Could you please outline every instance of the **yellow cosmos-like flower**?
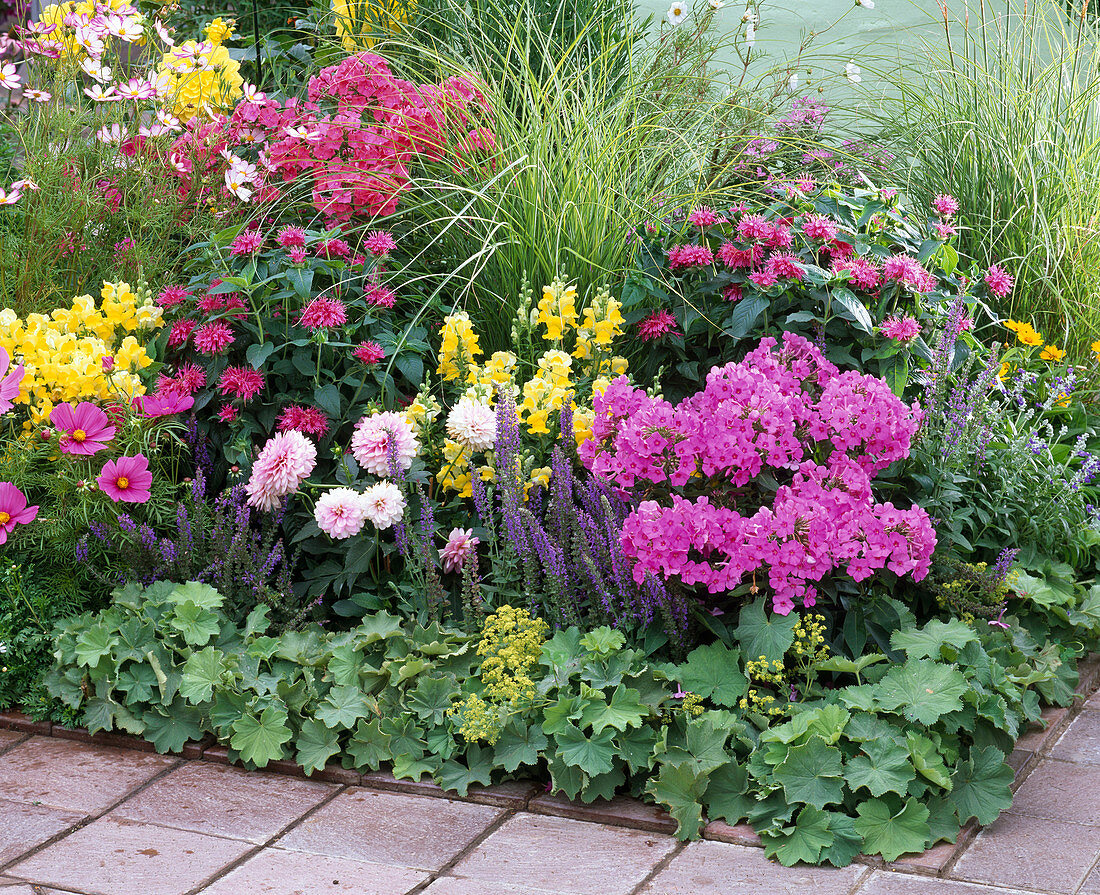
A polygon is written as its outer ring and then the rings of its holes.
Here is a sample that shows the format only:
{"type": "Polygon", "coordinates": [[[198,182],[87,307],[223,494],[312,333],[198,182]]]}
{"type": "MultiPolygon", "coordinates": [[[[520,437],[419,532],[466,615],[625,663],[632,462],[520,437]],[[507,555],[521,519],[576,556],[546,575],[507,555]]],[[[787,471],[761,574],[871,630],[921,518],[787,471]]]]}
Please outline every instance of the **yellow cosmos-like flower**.
{"type": "Polygon", "coordinates": [[[1040,354],[1041,359],[1054,362],[1061,362],[1065,356],[1066,352],[1056,346],[1051,344],[1046,346],[1040,354]]]}

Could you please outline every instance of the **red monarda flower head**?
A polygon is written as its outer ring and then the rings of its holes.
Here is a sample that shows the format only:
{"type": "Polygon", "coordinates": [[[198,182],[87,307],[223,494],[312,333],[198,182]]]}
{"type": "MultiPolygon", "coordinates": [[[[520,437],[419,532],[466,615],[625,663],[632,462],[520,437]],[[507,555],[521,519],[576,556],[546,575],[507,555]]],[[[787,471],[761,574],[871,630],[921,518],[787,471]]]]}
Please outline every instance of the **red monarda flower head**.
{"type": "Polygon", "coordinates": [[[105,463],[96,481],[104,493],[115,502],[145,503],[149,500],[152,475],[149,470],[147,457],[139,453],[135,456],[123,456],[105,463]]]}
{"type": "Polygon", "coordinates": [[[378,363],[385,358],[385,352],[381,345],[373,341],[364,341],[353,351],[354,357],[364,364],[370,366],[378,363]]]}
{"type": "Polygon", "coordinates": [[[0,482],[0,545],[5,544],[9,534],[13,531],[17,524],[27,524],[35,520],[39,506],[27,506],[26,497],[20,489],[10,482],[0,482]]]}
{"type": "Polygon", "coordinates": [[[264,389],[265,385],[263,374],[259,371],[246,367],[237,367],[229,366],[222,374],[218,382],[217,389],[225,396],[240,398],[243,402],[248,402],[264,389]]]}
{"type": "Polygon", "coordinates": [[[384,257],[391,253],[395,247],[395,241],[393,237],[390,233],[382,231],[374,231],[368,235],[363,244],[364,248],[368,251],[375,257],[384,257]]]}
{"type": "Polygon", "coordinates": [[[304,248],[306,244],[306,234],[304,228],[293,226],[287,226],[280,231],[276,238],[276,242],[285,249],[298,248],[304,248]]]}
{"type": "Polygon", "coordinates": [[[346,308],[342,302],[337,299],[325,296],[321,296],[310,302],[303,310],[298,323],[307,329],[314,330],[324,327],[334,327],[343,325],[347,320],[346,308]]]}
{"type": "Polygon", "coordinates": [[[258,231],[252,230],[244,230],[232,241],[230,248],[230,254],[237,256],[254,254],[263,246],[264,238],[258,231]]]}
{"type": "Polygon", "coordinates": [[[178,348],[185,345],[196,325],[195,321],[188,319],[185,319],[174,322],[170,329],[168,341],[168,347],[173,348],[178,348]]]}
{"type": "Polygon", "coordinates": [[[168,286],[160,292],[157,298],[157,303],[161,308],[166,309],[182,304],[191,297],[191,292],[182,286],[168,286]]]}
{"type": "Polygon", "coordinates": [[[671,313],[665,310],[659,310],[640,322],[638,331],[639,337],[644,341],[657,340],[676,328],[676,319],[671,313]]]}
{"type": "Polygon", "coordinates": [[[61,435],[60,449],[63,453],[75,455],[89,456],[106,447],[116,434],[116,427],[110,424],[107,414],[97,406],[88,402],[82,402],[74,409],[68,404],[59,404],[53,409],[50,419],[61,435]]]}
{"type": "Polygon", "coordinates": [[[219,321],[214,321],[203,325],[194,330],[193,341],[196,348],[204,354],[219,354],[224,352],[235,340],[232,329],[226,324],[219,321]]]}
{"type": "Polygon", "coordinates": [[[298,430],[306,434],[321,437],[329,431],[329,422],[324,412],[317,408],[298,405],[291,405],[283,410],[278,419],[277,427],[278,431],[298,430]]]}

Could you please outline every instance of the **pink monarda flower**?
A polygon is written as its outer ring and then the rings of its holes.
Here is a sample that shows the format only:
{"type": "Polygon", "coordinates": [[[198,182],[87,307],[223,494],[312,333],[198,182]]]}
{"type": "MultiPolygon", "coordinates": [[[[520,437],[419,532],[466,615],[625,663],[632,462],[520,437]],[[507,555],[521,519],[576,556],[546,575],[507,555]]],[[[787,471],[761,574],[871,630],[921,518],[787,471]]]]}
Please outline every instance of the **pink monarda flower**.
{"type": "Polygon", "coordinates": [[[9,482],[0,482],[0,545],[5,544],[9,535],[14,529],[17,524],[28,524],[36,518],[39,506],[27,506],[27,500],[21,489],[9,482]]]}
{"type": "Polygon", "coordinates": [[[314,513],[314,519],[320,529],[334,539],[341,540],[354,536],[362,530],[367,517],[367,502],[363,495],[349,488],[336,488],[326,492],[318,498],[314,513]]]}
{"type": "Polygon", "coordinates": [[[371,366],[376,364],[385,358],[385,351],[379,343],[372,341],[364,341],[354,349],[353,353],[354,357],[367,366],[371,366]]]}
{"type": "Polygon", "coordinates": [[[375,475],[384,476],[389,474],[391,451],[395,465],[401,470],[408,470],[419,449],[419,442],[414,432],[412,423],[402,414],[391,412],[380,412],[362,418],[356,426],[351,439],[352,454],[363,469],[375,475]]]}
{"type": "Polygon", "coordinates": [[[306,233],[303,228],[295,226],[287,226],[280,231],[276,238],[276,242],[285,249],[300,248],[304,248],[306,244],[306,233]]]}
{"type": "Polygon", "coordinates": [[[479,539],[473,535],[472,529],[464,529],[456,527],[450,532],[446,545],[438,550],[444,572],[455,572],[461,570],[470,556],[475,553],[477,547],[480,543],[479,539]]]}
{"type": "Polygon", "coordinates": [[[959,203],[951,194],[939,194],[934,199],[932,203],[934,209],[942,218],[951,218],[959,209],[959,203]]]}
{"type": "Polygon", "coordinates": [[[238,398],[247,403],[265,388],[265,383],[263,375],[260,371],[247,367],[238,367],[230,366],[225,369],[218,381],[217,387],[223,396],[238,398]]]}
{"type": "Polygon", "coordinates": [[[197,303],[196,306],[198,310],[206,314],[210,314],[222,310],[225,306],[225,302],[224,297],[220,294],[208,295],[203,296],[197,303]]]}
{"type": "Polygon", "coordinates": [[[193,295],[192,293],[184,287],[180,286],[168,286],[159,293],[157,297],[157,304],[164,309],[168,309],[182,304],[193,295]]]}
{"type": "Polygon", "coordinates": [[[737,247],[734,243],[727,241],[719,248],[718,257],[729,268],[753,268],[763,259],[765,248],[760,245],[755,245],[749,248],[742,249],[737,247]]]}
{"type": "Polygon", "coordinates": [[[877,265],[861,258],[856,257],[836,261],[833,265],[834,274],[845,272],[850,273],[850,282],[859,289],[866,291],[872,291],[880,285],[882,278],[882,271],[877,265]]]}
{"type": "Polygon", "coordinates": [[[295,246],[288,249],[288,258],[291,263],[296,265],[300,264],[304,264],[307,258],[307,253],[304,247],[295,246]]]}
{"type": "Polygon", "coordinates": [[[343,325],[347,320],[346,308],[340,300],[326,296],[322,296],[312,300],[302,311],[298,322],[302,326],[313,331],[323,327],[335,327],[343,325]]]}
{"type": "Polygon", "coordinates": [[[1014,285],[1014,278],[995,263],[989,269],[984,278],[986,284],[990,291],[999,298],[1006,298],[1010,293],[1014,285]]]}
{"type": "Polygon", "coordinates": [[[97,478],[97,482],[104,493],[115,502],[144,503],[149,500],[152,477],[146,457],[140,453],[134,456],[124,456],[106,462],[97,478]]]}
{"type": "Polygon", "coordinates": [[[63,453],[84,456],[90,456],[105,448],[113,438],[117,428],[111,424],[107,415],[100,407],[88,402],[80,402],[75,409],[68,404],[59,404],[53,410],[50,417],[51,422],[61,435],[60,448],[63,453]]]}
{"type": "Polygon", "coordinates": [[[216,415],[219,421],[225,423],[231,423],[236,421],[239,415],[239,411],[236,406],[227,404],[220,407],[216,415]]]}
{"type": "Polygon", "coordinates": [[[395,248],[395,241],[393,237],[390,233],[382,231],[373,231],[367,237],[362,246],[374,257],[384,257],[390,254],[395,248]]]}
{"type": "Polygon", "coordinates": [[[391,308],[395,305],[395,295],[393,291],[386,287],[379,284],[375,284],[365,293],[364,298],[367,303],[376,307],[391,308]]]}
{"type": "Polygon", "coordinates": [[[917,319],[911,316],[904,317],[890,317],[885,319],[881,326],[882,333],[892,340],[903,342],[911,342],[920,335],[921,327],[917,319]]]}
{"type": "Polygon", "coordinates": [[[737,232],[739,239],[743,242],[770,239],[773,231],[771,223],[761,214],[749,214],[743,216],[737,224],[737,232]]]}
{"type": "Polygon", "coordinates": [[[707,206],[700,206],[692,211],[688,217],[688,221],[695,226],[701,228],[713,226],[723,219],[711,208],[707,206]]]}
{"type": "Polygon", "coordinates": [[[169,332],[168,347],[173,348],[178,348],[184,346],[190,337],[196,325],[195,321],[188,319],[183,319],[172,324],[169,332]]]}
{"type": "Polygon", "coordinates": [[[176,414],[189,409],[195,404],[192,395],[171,391],[160,394],[135,397],[132,405],[144,416],[151,419],[176,414]]]}
{"type": "Polygon", "coordinates": [[[790,253],[776,253],[769,257],[765,268],[781,279],[787,279],[802,280],[805,271],[797,257],[790,253]]]}
{"type": "Polygon", "coordinates": [[[748,278],[750,282],[760,289],[768,289],[778,281],[776,274],[770,269],[765,268],[761,270],[755,271],[749,274],[748,278]]]}
{"type": "Polygon", "coordinates": [[[725,300],[732,303],[742,300],[743,292],[741,285],[737,284],[731,284],[722,289],[722,295],[725,300]]]}
{"type": "Polygon", "coordinates": [[[949,223],[943,221],[935,222],[934,231],[937,239],[946,241],[957,234],[957,229],[949,223]]]}
{"type": "Polygon", "coordinates": [[[455,406],[448,416],[446,424],[447,433],[455,441],[473,451],[489,450],[495,444],[496,434],[496,414],[491,407],[471,397],[463,397],[455,406]]]}
{"type": "Polygon", "coordinates": [[[315,250],[318,257],[330,260],[334,258],[349,259],[352,254],[350,247],[346,241],[338,238],[332,238],[318,243],[315,250]]]}
{"type": "Polygon", "coordinates": [[[19,364],[13,367],[11,365],[11,359],[5,349],[0,348],[0,413],[11,409],[20,392],[21,384],[25,372],[23,364],[19,364]]]}
{"type": "Polygon", "coordinates": [[[230,246],[230,255],[239,256],[255,254],[264,245],[264,238],[257,230],[244,230],[235,237],[230,246]]]}
{"type": "Polygon", "coordinates": [[[265,444],[255,462],[246,489],[249,505],[268,511],[275,509],[283,497],[296,491],[313,470],[316,463],[316,446],[300,432],[291,430],[275,435],[265,444]]]}
{"type": "Polygon", "coordinates": [[[211,355],[223,353],[232,345],[235,339],[232,329],[226,324],[219,321],[202,324],[193,331],[193,341],[196,349],[205,354],[211,355]]]}
{"type": "Polygon", "coordinates": [[[661,309],[655,312],[644,319],[638,324],[638,335],[644,341],[656,340],[676,329],[676,319],[669,311],[661,309]]]}
{"type": "Polygon", "coordinates": [[[385,530],[403,518],[406,503],[405,498],[399,487],[390,481],[383,481],[375,484],[366,489],[361,496],[364,502],[366,516],[378,530],[385,530]]]}
{"type": "Polygon", "coordinates": [[[803,231],[808,238],[821,242],[830,242],[836,237],[838,230],[837,224],[829,218],[818,214],[809,214],[803,222],[803,231]]]}
{"type": "Polygon", "coordinates": [[[175,377],[161,377],[158,381],[158,391],[165,394],[173,394],[192,395],[206,385],[206,374],[203,368],[195,364],[182,364],[178,369],[175,377]]]}
{"type": "Polygon", "coordinates": [[[683,245],[673,246],[668,249],[668,266],[672,270],[709,265],[715,258],[709,247],[704,245],[684,244],[683,245]]]}
{"type": "Polygon", "coordinates": [[[294,429],[309,435],[320,437],[326,434],[329,429],[329,422],[324,412],[317,408],[298,405],[291,405],[284,409],[278,418],[277,427],[278,431],[286,431],[294,429]]]}

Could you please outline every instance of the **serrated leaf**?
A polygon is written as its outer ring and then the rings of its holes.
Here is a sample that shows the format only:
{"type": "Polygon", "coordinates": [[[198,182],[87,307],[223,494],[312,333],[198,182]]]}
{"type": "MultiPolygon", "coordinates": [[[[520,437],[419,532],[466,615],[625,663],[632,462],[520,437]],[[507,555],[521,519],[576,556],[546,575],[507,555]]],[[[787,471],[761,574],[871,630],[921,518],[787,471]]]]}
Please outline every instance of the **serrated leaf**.
{"type": "Polygon", "coordinates": [[[189,602],[201,609],[215,610],[221,608],[225,599],[212,585],[194,581],[174,586],[166,595],[166,601],[180,606],[189,602]]]}
{"type": "Polygon", "coordinates": [[[440,767],[435,779],[443,789],[456,792],[463,797],[467,795],[469,787],[474,784],[489,786],[492,782],[492,771],[494,764],[493,749],[484,749],[476,744],[469,746],[464,756],[465,763],[453,760],[445,761],[440,767]]]}
{"type": "Polygon", "coordinates": [[[555,754],[546,761],[551,778],[551,793],[563,792],[570,800],[576,799],[587,781],[587,776],[580,768],[567,765],[559,755],[555,754]]]}
{"type": "Polygon", "coordinates": [[[751,604],[745,605],[740,612],[738,625],[735,634],[740,644],[742,653],[750,661],[763,656],[770,661],[781,660],[794,642],[794,629],[799,622],[799,617],[796,613],[785,616],[767,612],[764,597],[751,604]]]}
{"type": "Polygon", "coordinates": [[[929,836],[928,809],[914,800],[908,800],[899,812],[892,813],[888,804],[884,800],[872,799],[859,805],[857,809],[858,816],[854,822],[855,829],[864,839],[864,853],[869,854],[881,854],[886,861],[894,861],[903,854],[919,852],[924,850],[929,836]]]}
{"type": "Polygon", "coordinates": [[[727,764],[731,758],[724,748],[730,734],[730,730],[717,725],[711,712],[698,719],[692,719],[688,721],[684,739],[684,746],[673,746],[666,749],[658,756],[662,763],[675,766],[688,765],[698,774],[707,774],[727,764]]]}
{"type": "Polygon", "coordinates": [[[560,696],[557,701],[546,706],[543,711],[543,719],[542,729],[545,734],[552,735],[557,733],[568,725],[570,721],[580,718],[583,709],[586,703],[578,696],[560,696]]]}
{"type": "Polygon", "coordinates": [[[80,665],[93,668],[104,656],[109,656],[117,640],[116,636],[109,631],[104,624],[95,624],[82,631],[75,640],[75,648],[77,660],[80,665]]]}
{"type": "Polygon", "coordinates": [[[908,659],[904,665],[891,668],[879,683],[877,700],[879,705],[886,710],[899,711],[909,720],[929,727],[945,714],[962,708],[962,697],[969,689],[966,679],[956,668],[928,659],[908,659]]]}
{"type": "Polygon", "coordinates": [[[804,803],[819,808],[843,801],[844,788],[842,754],[838,748],[828,745],[821,739],[815,736],[805,743],[791,747],[785,760],[774,771],[775,782],[782,786],[788,803],[793,804],[804,803]]]}
{"type": "Polygon", "coordinates": [[[947,623],[935,620],[918,629],[895,631],[891,636],[891,646],[895,649],[904,651],[909,658],[933,658],[939,660],[944,658],[941,654],[943,646],[950,645],[959,649],[979,639],[971,627],[958,619],[952,619],[947,623]]]}
{"type": "Polygon", "coordinates": [[[177,700],[167,711],[167,715],[155,710],[145,712],[141,719],[145,723],[144,738],[153,744],[154,748],[161,753],[181,751],[185,743],[201,739],[204,732],[201,723],[201,715],[198,710],[185,705],[182,700],[177,700]]]}
{"type": "Polygon", "coordinates": [[[624,761],[632,774],[649,767],[657,737],[657,732],[649,726],[642,727],[621,732],[615,738],[616,750],[620,759],[624,761]]]}
{"type": "Polygon", "coordinates": [[[132,705],[151,701],[157,681],[155,674],[149,665],[143,663],[131,662],[119,674],[116,688],[127,695],[127,701],[132,705]]]}
{"type": "Polygon", "coordinates": [[[376,771],[382,762],[389,759],[391,754],[390,745],[390,736],[381,730],[379,718],[368,722],[360,719],[345,751],[351,756],[355,769],[368,768],[376,771]]]}
{"type": "Polygon", "coordinates": [[[332,730],[351,729],[359,719],[367,717],[370,713],[371,709],[365,694],[356,686],[335,686],[330,690],[325,699],[317,705],[314,715],[332,730]]]}
{"type": "Polygon", "coordinates": [[[529,724],[518,718],[511,718],[494,745],[497,763],[507,772],[512,773],[522,766],[534,767],[538,764],[540,753],[548,746],[548,739],[536,724],[529,724]]]}
{"type": "Polygon", "coordinates": [[[198,647],[204,646],[211,638],[218,634],[220,627],[218,616],[211,611],[198,605],[190,600],[181,604],[168,617],[169,626],[179,632],[188,645],[198,647]]]}
{"type": "Polygon", "coordinates": [[[458,690],[453,678],[423,676],[418,680],[417,685],[408,695],[406,705],[422,720],[429,721],[435,725],[441,725],[452,704],[452,697],[457,694],[458,690]]]}
{"type": "Polygon", "coordinates": [[[659,803],[665,805],[678,825],[676,834],[682,838],[693,838],[697,836],[702,822],[702,798],[707,786],[707,777],[684,765],[676,767],[663,765],[658,776],[650,780],[646,790],[659,803]]]}
{"type": "Polygon", "coordinates": [[[398,779],[405,779],[418,781],[425,775],[433,775],[438,771],[440,764],[438,757],[434,756],[424,756],[422,752],[420,755],[400,754],[393,757],[392,773],[398,779]]]}
{"type": "Polygon", "coordinates": [[[933,741],[912,731],[906,731],[906,744],[915,769],[924,778],[945,789],[950,789],[952,785],[949,773],[946,766],[933,741]]]}
{"type": "Polygon", "coordinates": [[[860,853],[863,846],[863,838],[856,830],[853,819],[849,815],[835,812],[827,812],[829,830],[833,835],[834,839],[832,844],[822,849],[821,862],[827,862],[836,867],[843,867],[849,865],[860,853]]]}
{"type": "Polygon", "coordinates": [[[586,632],[580,639],[580,644],[587,650],[601,656],[607,656],[621,649],[626,642],[625,633],[607,626],[603,626],[586,632]]]}
{"type": "Polygon", "coordinates": [[[202,650],[191,654],[183,665],[179,693],[193,705],[211,700],[215,686],[219,684],[226,669],[224,655],[221,651],[208,646],[202,650]]]}
{"type": "Polygon", "coordinates": [[[287,724],[287,712],[278,707],[270,705],[258,715],[250,713],[244,715],[233,723],[230,745],[240,753],[242,759],[262,768],[272,761],[283,757],[283,744],[292,739],[292,733],[287,724]]]}
{"type": "Polygon", "coordinates": [[[322,723],[313,719],[306,719],[302,723],[300,732],[295,742],[297,763],[304,768],[307,774],[324,769],[329,759],[340,752],[339,734],[322,723]]]}
{"type": "Polygon", "coordinates": [[[589,738],[573,722],[567,722],[563,729],[556,732],[555,737],[558,753],[567,765],[577,767],[589,775],[596,775],[610,772],[613,766],[612,761],[615,754],[613,746],[614,735],[612,731],[606,730],[589,738]]]}
{"type": "Polygon", "coordinates": [[[678,667],[676,673],[682,689],[713,701],[728,708],[734,708],[747,691],[748,682],[740,667],[740,651],[717,642],[696,649],[689,653],[684,663],[678,667]]]}
{"type": "Polygon", "coordinates": [[[748,782],[748,773],[745,767],[734,762],[729,762],[710,773],[705,796],[708,817],[724,819],[730,825],[736,825],[747,817],[756,800],[746,793],[748,782]]]}
{"type": "Polygon", "coordinates": [[[827,812],[807,804],[799,813],[794,825],[783,829],[780,835],[771,835],[763,838],[766,854],[785,866],[791,867],[800,862],[815,864],[819,862],[822,849],[832,845],[835,837],[829,828],[829,820],[827,812]]]}
{"type": "Polygon", "coordinates": [[[879,797],[890,791],[904,797],[910,782],[916,777],[910,758],[908,750],[890,739],[865,741],[861,746],[862,752],[848,761],[846,769],[847,782],[853,792],[862,787],[866,787],[872,796],[879,797]]]}
{"type": "Polygon", "coordinates": [[[952,777],[952,791],[947,800],[955,807],[960,824],[965,824],[972,816],[982,825],[990,824],[1011,805],[1012,797],[1010,787],[1014,779],[1014,771],[1004,760],[1004,754],[993,745],[978,748],[973,746],[968,759],[959,762],[952,777]]]}
{"type": "Polygon", "coordinates": [[[364,618],[355,631],[355,642],[366,645],[379,641],[404,635],[402,620],[398,617],[385,612],[378,612],[364,618]]]}
{"type": "Polygon", "coordinates": [[[649,715],[649,708],[639,701],[640,692],[628,688],[621,682],[612,694],[610,701],[594,700],[585,705],[580,718],[580,727],[591,726],[594,733],[598,734],[608,727],[620,732],[632,727],[640,727],[643,719],[649,715]]]}

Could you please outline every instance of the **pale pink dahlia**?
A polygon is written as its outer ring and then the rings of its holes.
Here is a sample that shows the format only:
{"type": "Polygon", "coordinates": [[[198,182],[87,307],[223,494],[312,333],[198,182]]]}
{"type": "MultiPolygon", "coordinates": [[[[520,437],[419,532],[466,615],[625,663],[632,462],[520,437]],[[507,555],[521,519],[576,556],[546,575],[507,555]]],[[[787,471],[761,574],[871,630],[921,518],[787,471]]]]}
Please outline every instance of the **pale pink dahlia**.
{"type": "Polygon", "coordinates": [[[315,507],[314,517],[318,527],[332,538],[339,540],[354,536],[361,531],[367,517],[368,504],[363,495],[349,488],[336,488],[325,492],[319,499],[315,507]]]}
{"type": "Polygon", "coordinates": [[[297,491],[301,484],[314,469],[317,455],[315,445],[299,431],[291,430],[274,435],[263,447],[253,466],[251,475],[246,486],[249,504],[266,511],[276,509],[282,497],[297,491]]]}
{"type": "Polygon", "coordinates": [[[439,556],[442,561],[444,572],[453,572],[461,570],[470,556],[474,553],[480,542],[478,538],[473,536],[472,529],[463,529],[455,527],[450,533],[446,545],[438,550],[439,556]]]}
{"type": "Polygon", "coordinates": [[[905,317],[890,317],[884,320],[881,326],[882,333],[895,341],[910,342],[919,336],[921,331],[920,324],[915,317],[907,316],[905,317]]]}
{"type": "Polygon", "coordinates": [[[333,327],[342,326],[347,320],[346,308],[339,299],[323,296],[314,299],[303,309],[298,323],[307,329],[314,330],[324,327],[333,327]]]}
{"type": "Polygon", "coordinates": [[[494,446],[496,434],[496,414],[491,407],[470,397],[464,397],[456,405],[448,416],[446,427],[448,435],[455,441],[467,447],[472,451],[488,450],[494,446]]]}
{"type": "Polygon", "coordinates": [[[404,496],[399,487],[390,481],[382,481],[366,489],[361,496],[365,507],[365,515],[378,530],[385,530],[402,519],[406,503],[404,496]]]}
{"type": "Polygon", "coordinates": [[[413,425],[402,414],[391,412],[382,412],[361,418],[354,431],[351,440],[352,453],[359,464],[366,471],[379,476],[390,475],[390,454],[400,471],[409,469],[419,449],[419,442],[413,430],[413,425]]]}

